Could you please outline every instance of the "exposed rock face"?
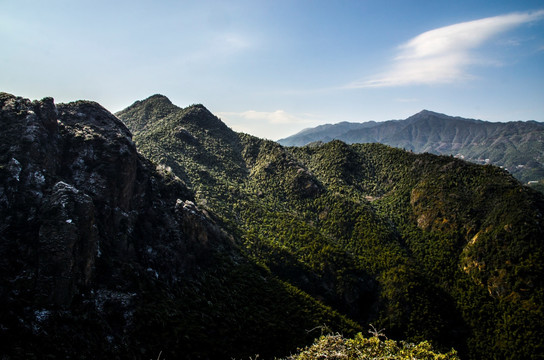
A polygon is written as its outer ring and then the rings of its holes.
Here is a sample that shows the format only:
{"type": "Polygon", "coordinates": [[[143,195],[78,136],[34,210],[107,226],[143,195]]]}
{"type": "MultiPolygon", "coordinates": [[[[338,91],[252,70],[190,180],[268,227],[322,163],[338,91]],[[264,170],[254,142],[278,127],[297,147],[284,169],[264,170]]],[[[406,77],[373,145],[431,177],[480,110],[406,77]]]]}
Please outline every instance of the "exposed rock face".
{"type": "MultiPolygon", "coordinates": [[[[82,101],[56,106],[51,98],[33,102],[7,94],[0,93],[0,245],[0,337],[19,340],[23,336],[34,336],[41,332],[53,313],[83,306],[89,308],[107,323],[115,311],[126,310],[119,332],[126,331],[137,297],[133,290],[142,281],[174,284],[190,277],[197,270],[211,261],[213,252],[233,249],[230,241],[213,222],[194,206],[190,192],[173,175],[160,173],[153,165],[138,154],[129,131],[118,119],[96,103],[82,101]]],[[[12,348],[13,357],[22,354],[12,348]]]]}
{"type": "Polygon", "coordinates": [[[40,224],[38,236],[38,252],[37,287],[39,291],[40,302],[46,305],[51,304],[65,307],[70,305],[74,296],[81,289],[87,288],[90,284],[94,271],[96,257],[98,249],[99,237],[98,229],[95,222],[95,208],[91,197],[78,190],[69,184],[60,181],[54,185],[50,195],[46,197],[39,213],[40,224]]]}

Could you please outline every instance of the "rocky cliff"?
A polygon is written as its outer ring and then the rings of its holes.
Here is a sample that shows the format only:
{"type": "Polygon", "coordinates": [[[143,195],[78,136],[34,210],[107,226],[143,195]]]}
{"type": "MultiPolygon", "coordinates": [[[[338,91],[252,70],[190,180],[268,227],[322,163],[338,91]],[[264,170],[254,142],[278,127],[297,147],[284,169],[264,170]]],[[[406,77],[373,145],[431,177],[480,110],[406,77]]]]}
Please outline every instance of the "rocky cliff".
{"type": "Polygon", "coordinates": [[[13,296],[12,292],[28,291],[32,296],[31,302],[62,309],[71,305],[75,296],[91,289],[99,278],[102,285],[129,287],[127,283],[121,283],[123,264],[131,264],[135,273],[153,272],[156,276],[171,282],[177,281],[176,275],[193,269],[191,258],[210,247],[228,243],[227,239],[192,205],[190,193],[171,175],[159,171],[137,153],[130,133],[120,121],[96,103],[80,102],[56,106],[51,98],[35,102],[4,94],[1,98],[2,154],[0,201],[2,248],[2,271],[12,291],[3,294],[8,300],[13,296]],[[188,255],[188,248],[199,250],[188,255]]]}
{"type": "Polygon", "coordinates": [[[265,270],[245,259],[230,236],[219,227],[213,215],[196,207],[191,191],[167,167],[154,165],[137,152],[131,134],[120,120],[96,103],[85,101],[56,105],[51,98],[33,101],[0,92],[0,339],[0,351],[7,359],[56,357],[71,358],[111,357],[116,358],[156,358],[160,351],[164,356],[195,359],[245,357],[259,353],[271,356],[288,353],[312,338],[305,331],[330,320],[344,330],[353,325],[338,315],[315,316],[330,312],[303,294],[277,281],[265,270]],[[284,316],[286,303],[298,313],[288,318],[284,316]]]}
{"type": "Polygon", "coordinates": [[[127,308],[126,325],[130,322],[129,304],[138,296],[133,292],[138,278],[143,277],[169,283],[179,282],[181,274],[194,272],[197,268],[195,258],[207,257],[212,248],[229,247],[229,240],[192,204],[190,193],[177,182],[175,177],[162,174],[137,153],[130,133],[120,121],[96,103],[80,102],[56,106],[51,98],[33,102],[3,93],[0,97],[1,116],[0,215],[0,270],[2,274],[1,319],[3,336],[14,336],[17,344],[22,336],[36,336],[42,331],[41,325],[54,315],[78,306],[94,307],[105,316],[103,305],[107,303],[114,308],[127,308]]]}

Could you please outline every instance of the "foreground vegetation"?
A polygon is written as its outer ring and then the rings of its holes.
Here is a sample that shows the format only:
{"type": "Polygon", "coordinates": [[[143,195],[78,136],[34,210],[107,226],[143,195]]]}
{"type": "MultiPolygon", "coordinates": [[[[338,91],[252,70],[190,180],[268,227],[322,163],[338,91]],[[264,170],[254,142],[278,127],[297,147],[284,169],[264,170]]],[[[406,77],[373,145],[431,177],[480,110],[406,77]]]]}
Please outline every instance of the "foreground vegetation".
{"type": "Polygon", "coordinates": [[[387,339],[383,340],[376,336],[368,338],[359,333],[353,338],[346,338],[339,334],[323,335],[312,344],[294,355],[289,356],[286,360],[319,360],[323,359],[340,360],[371,360],[380,359],[403,360],[459,360],[456,351],[452,350],[446,353],[439,353],[434,351],[429,343],[425,341],[417,344],[396,341],[387,339]]]}

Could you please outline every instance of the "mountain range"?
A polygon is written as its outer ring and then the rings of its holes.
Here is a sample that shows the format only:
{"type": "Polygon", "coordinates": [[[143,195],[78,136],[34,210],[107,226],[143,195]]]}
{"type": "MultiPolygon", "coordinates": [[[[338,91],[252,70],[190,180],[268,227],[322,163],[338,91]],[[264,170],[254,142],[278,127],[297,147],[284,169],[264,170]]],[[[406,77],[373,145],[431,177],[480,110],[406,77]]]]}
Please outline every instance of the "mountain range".
{"type": "Polygon", "coordinates": [[[432,358],[456,359],[453,347],[462,359],[538,359],[544,355],[544,250],[542,222],[544,195],[522,184],[504,169],[491,165],[479,165],[449,156],[418,154],[381,144],[350,144],[337,140],[294,148],[233,131],[201,104],[180,108],[162,95],[151,96],[114,115],[90,100],[58,105],[51,98],[35,101],[0,93],[0,319],[1,353],[7,359],[56,357],[71,358],[158,358],[221,359],[259,357],[269,359],[291,355],[325,332],[354,338],[324,337],[291,359],[308,359],[322,351],[335,355],[340,347],[354,353],[368,350],[378,354],[414,351],[432,358]],[[374,338],[364,340],[369,326],[374,338]],[[383,341],[383,334],[399,343],[383,341]]]}
{"type": "Polygon", "coordinates": [[[323,125],[303,130],[294,135],[277,141],[284,146],[302,146],[316,141],[327,142],[337,139],[349,143],[381,143],[419,153],[427,152],[437,154],[456,156],[480,164],[491,163],[505,168],[523,182],[544,180],[544,123],[533,121],[519,121],[502,123],[454,117],[426,110],[424,110],[404,120],[393,120],[381,122],[372,121],[360,123],[345,122],[323,125]]]}
{"type": "Polygon", "coordinates": [[[284,283],[243,254],[233,238],[218,225],[215,216],[195,205],[193,193],[170,170],[152,163],[138,153],[129,131],[123,123],[97,103],[86,101],[57,105],[49,98],[34,102],[0,92],[0,338],[0,352],[4,359],[82,358],[154,358],[213,359],[247,358],[258,353],[265,357],[288,353],[299,345],[309,343],[316,335],[305,331],[326,324],[336,330],[352,335],[359,326],[290,285],[284,283]]]}
{"type": "Polygon", "coordinates": [[[380,144],[347,144],[338,140],[301,147],[284,147],[277,143],[233,131],[200,104],[180,109],[163,96],[154,95],[116,114],[131,130],[138,148],[148,158],[170,169],[194,192],[196,204],[217,215],[223,227],[237,238],[245,254],[283,281],[292,285],[363,326],[370,323],[386,328],[388,337],[413,341],[427,339],[443,351],[455,347],[464,358],[487,358],[530,357],[539,352],[542,332],[530,324],[541,324],[541,310],[542,266],[543,232],[540,218],[544,202],[541,194],[523,186],[506,171],[491,165],[481,166],[448,156],[417,154],[380,144]],[[512,338],[512,328],[524,329],[512,338]],[[530,349],[524,354],[519,353],[521,348],[530,349]]]}

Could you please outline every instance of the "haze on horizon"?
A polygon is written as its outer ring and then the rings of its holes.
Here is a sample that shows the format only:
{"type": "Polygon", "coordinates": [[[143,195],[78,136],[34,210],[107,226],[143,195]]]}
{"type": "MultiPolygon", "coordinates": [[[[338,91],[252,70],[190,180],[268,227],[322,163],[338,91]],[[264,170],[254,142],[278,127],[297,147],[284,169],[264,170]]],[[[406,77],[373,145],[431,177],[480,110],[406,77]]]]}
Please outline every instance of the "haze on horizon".
{"type": "Polygon", "coordinates": [[[52,96],[59,102],[87,99],[97,101],[113,113],[155,93],[165,94],[178,107],[200,102],[235,130],[274,140],[294,134],[304,128],[335,122],[402,119],[425,109],[453,115],[493,121],[533,120],[544,121],[544,7],[541,1],[420,1],[396,0],[385,3],[377,0],[336,2],[316,1],[176,1],[49,1],[0,1],[0,37],[3,47],[0,57],[0,91],[35,99],[52,96]]]}

